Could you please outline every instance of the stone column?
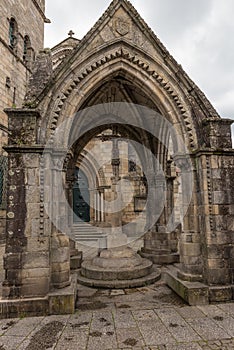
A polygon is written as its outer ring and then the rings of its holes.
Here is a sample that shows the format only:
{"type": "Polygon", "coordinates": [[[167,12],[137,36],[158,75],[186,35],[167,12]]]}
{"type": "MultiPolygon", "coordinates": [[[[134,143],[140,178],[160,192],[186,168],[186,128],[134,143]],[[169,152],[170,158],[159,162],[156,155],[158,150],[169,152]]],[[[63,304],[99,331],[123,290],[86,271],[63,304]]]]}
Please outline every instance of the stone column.
{"type": "Polygon", "coordinates": [[[197,180],[193,162],[189,160],[188,155],[179,155],[175,157],[175,162],[181,171],[180,181],[182,186],[181,191],[182,196],[180,205],[181,207],[181,215],[183,219],[180,235],[179,244],[180,264],[180,268],[178,275],[181,279],[189,281],[202,281],[202,271],[201,248],[200,236],[196,222],[197,220],[196,194],[197,193],[196,182],[197,180]]]}
{"type": "Polygon", "coordinates": [[[50,258],[49,247],[50,233],[46,228],[46,219],[44,213],[43,195],[40,190],[41,179],[40,176],[40,164],[42,156],[43,148],[37,144],[37,120],[39,116],[38,112],[31,110],[7,110],[9,121],[9,129],[11,135],[7,149],[9,161],[7,205],[6,242],[6,252],[4,258],[5,280],[3,283],[2,294],[3,298],[23,298],[42,297],[46,296],[49,290],[50,278],[50,258]]]}
{"type": "Polygon", "coordinates": [[[234,203],[234,152],[231,141],[231,131],[230,126],[233,121],[224,119],[212,119],[214,120],[204,121],[204,125],[206,132],[210,134],[208,141],[208,148],[197,153],[197,163],[199,168],[200,204],[200,225],[202,241],[202,252],[204,259],[204,280],[210,287],[210,300],[215,301],[222,301],[232,299],[233,274],[234,268],[234,203]]]}
{"type": "Polygon", "coordinates": [[[118,141],[115,137],[113,140],[112,157],[112,171],[113,175],[111,178],[112,203],[111,226],[111,232],[107,239],[107,248],[112,248],[119,247],[127,245],[127,235],[123,233],[122,228],[122,219],[121,204],[122,206],[121,199],[122,195],[121,194],[121,190],[118,184],[121,178],[119,175],[119,169],[120,163],[119,154],[118,141]]]}
{"type": "Polygon", "coordinates": [[[45,198],[45,202],[52,221],[51,253],[50,257],[51,273],[51,286],[57,288],[62,288],[70,284],[70,248],[69,237],[63,233],[68,229],[69,221],[68,223],[67,201],[65,183],[65,170],[63,166],[66,153],[65,150],[54,149],[48,151],[45,156],[46,160],[45,169],[46,181],[44,188],[46,193],[45,198]]]}
{"type": "Polygon", "coordinates": [[[165,181],[165,177],[161,174],[151,176],[151,185],[149,184],[151,188],[151,197],[149,205],[147,209],[148,222],[152,224],[157,221],[157,224],[152,227],[146,234],[144,238],[144,246],[141,251],[141,255],[151,260],[156,264],[169,264],[174,263],[179,261],[179,258],[174,246],[173,245],[175,242],[176,231],[171,232],[167,232],[166,225],[166,221],[162,222],[162,217],[161,213],[163,209],[163,217],[165,214],[165,206],[167,203],[165,196],[166,186],[165,181]],[[156,191],[156,195],[152,196],[152,191],[156,191]]]}

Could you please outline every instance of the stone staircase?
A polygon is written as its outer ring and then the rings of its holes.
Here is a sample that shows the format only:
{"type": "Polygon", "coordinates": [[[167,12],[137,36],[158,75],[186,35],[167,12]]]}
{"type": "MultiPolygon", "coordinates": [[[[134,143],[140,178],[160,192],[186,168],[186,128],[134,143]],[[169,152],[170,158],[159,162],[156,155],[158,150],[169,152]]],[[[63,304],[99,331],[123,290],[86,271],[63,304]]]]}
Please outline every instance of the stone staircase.
{"type": "Polygon", "coordinates": [[[103,233],[101,228],[92,225],[88,223],[82,222],[81,223],[77,223],[73,225],[72,230],[72,235],[76,242],[90,247],[101,248],[106,248],[107,234],[103,233]]]}

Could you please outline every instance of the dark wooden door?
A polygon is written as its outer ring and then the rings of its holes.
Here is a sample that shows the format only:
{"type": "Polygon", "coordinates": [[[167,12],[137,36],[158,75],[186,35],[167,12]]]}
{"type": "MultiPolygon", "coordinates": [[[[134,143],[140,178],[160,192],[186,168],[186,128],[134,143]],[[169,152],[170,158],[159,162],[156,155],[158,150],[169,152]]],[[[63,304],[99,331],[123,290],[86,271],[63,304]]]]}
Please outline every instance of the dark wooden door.
{"type": "Polygon", "coordinates": [[[89,191],[88,180],[86,176],[80,169],[76,169],[75,174],[77,179],[74,185],[73,190],[73,206],[74,218],[74,222],[89,222],[90,220],[90,198],[89,191]]]}

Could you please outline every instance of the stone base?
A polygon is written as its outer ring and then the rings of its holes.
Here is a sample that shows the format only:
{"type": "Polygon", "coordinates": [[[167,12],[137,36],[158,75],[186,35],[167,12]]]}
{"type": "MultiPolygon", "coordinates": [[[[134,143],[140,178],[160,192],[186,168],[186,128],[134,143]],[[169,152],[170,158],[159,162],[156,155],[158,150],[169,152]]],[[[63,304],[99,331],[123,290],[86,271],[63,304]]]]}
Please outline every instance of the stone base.
{"type": "Polygon", "coordinates": [[[76,255],[70,257],[70,269],[72,270],[76,270],[81,268],[81,266],[83,259],[83,253],[79,251],[76,255]]]}
{"type": "Polygon", "coordinates": [[[179,278],[180,275],[177,268],[173,266],[167,266],[162,273],[163,278],[169,287],[173,290],[183,299],[190,305],[201,305],[208,304],[211,302],[231,302],[234,298],[233,291],[234,287],[233,285],[225,286],[209,286],[200,282],[185,281],[185,280],[179,278]]]}
{"type": "Polygon", "coordinates": [[[164,253],[159,251],[158,253],[154,251],[150,251],[149,249],[142,248],[140,252],[139,250],[139,254],[144,258],[146,258],[152,261],[154,264],[163,265],[178,263],[180,258],[178,253],[168,253],[162,254],[164,253]]]}
{"type": "Polygon", "coordinates": [[[70,238],[69,237],[70,251],[70,269],[72,270],[76,270],[80,268],[83,260],[83,253],[77,249],[76,248],[76,242],[70,238]]]}
{"type": "Polygon", "coordinates": [[[161,279],[161,272],[158,268],[153,268],[151,273],[147,276],[136,279],[126,280],[101,280],[89,279],[83,276],[82,276],[80,272],[78,274],[78,282],[83,285],[90,287],[100,288],[113,289],[117,289],[134,288],[141,287],[152,284],[161,279]]]}
{"type": "Polygon", "coordinates": [[[227,302],[233,300],[234,300],[233,290],[234,286],[230,285],[228,286],[215,286],[209,287],[209,298],[210,302],[227,302]]]}
{"type": "Polygon", "coordinates": [[[15,318],[22,317],[45,316],[55,314],[62,315],[67,314],[71,314],[75,312],[75,306],[77,295],[77,275],[73,273],[71,285],[63,289],[55,290],[51,292],[44,298],[35,298],[8,300],[0,299],[0,318],[15,318]]]}
{"type": "Polygon", "coordinates": [[[185,281],[194,282],[202,282],[202,275],[193,275],[186,273],[180,271],[180,269],[177,273],[178,278],[185,281]]]}
{"type": "Polygon", "coordinates": [[[178,271],[174,266],[170,266],[166,268],[165,269],[162,274],[163,278],[168,286],[190,305],[202,305],[209,304],[209,290],[208,286],[199,282],[190,282],[182,280],[180,280],[177,276],[178,271]]]}
{"type": "Polygon", "coordinates": [[[109,288],[113,289],[137,287],[143,286],[154,282],[160,278],[160,270],[153,270],[153,264],[151,261],[142,258],[129,247],[120,247],[122,248],[110,249],[106,249],[101,252],[100,255],[91,260],[82,263],[81,270],[78,274],[78,281],[82,284],[92,287],[109,288]]]}

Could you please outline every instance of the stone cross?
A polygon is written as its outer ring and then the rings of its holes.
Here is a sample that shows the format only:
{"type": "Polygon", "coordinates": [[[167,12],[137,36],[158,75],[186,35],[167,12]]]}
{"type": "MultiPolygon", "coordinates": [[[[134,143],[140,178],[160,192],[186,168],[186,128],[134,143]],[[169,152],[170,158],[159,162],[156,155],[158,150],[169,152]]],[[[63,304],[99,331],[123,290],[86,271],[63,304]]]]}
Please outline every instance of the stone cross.
{"type": "Polygon", "coordinates": [[[71,30],[70,30],[68,34],[71,38],[72,38],[75,33],[71,30]]]}

